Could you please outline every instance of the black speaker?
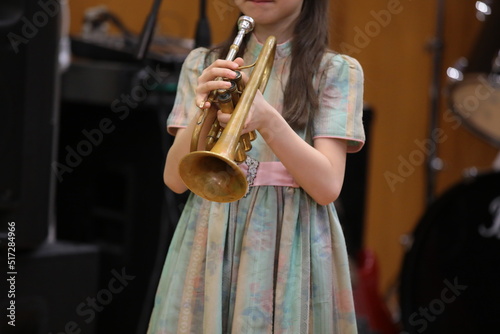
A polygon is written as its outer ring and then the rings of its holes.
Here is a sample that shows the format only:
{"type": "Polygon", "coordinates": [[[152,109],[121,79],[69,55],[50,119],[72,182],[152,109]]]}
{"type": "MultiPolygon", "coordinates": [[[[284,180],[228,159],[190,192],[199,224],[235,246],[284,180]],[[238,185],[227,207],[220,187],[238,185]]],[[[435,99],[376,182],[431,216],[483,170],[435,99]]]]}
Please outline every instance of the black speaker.
{"type": "MultiPolygon", "coordinates": [[[[0,303],[2,318],[0,322],[0,333],[7,334],[51,334],[67,333],[94,334],[97,315],[103,309],[102,305],[111,304],[122,292],[126,290],[131,280],[127,272],[119,267],[113,268],[114,280],[109,280],[107,286],[101,290],[97,289],[97,276],[99,255],[97,246],[87,245],[81,245],[60,242],[42,244],[33,251],[16,253],[16,261],[15,272],[2,271],[0,275],[0,288],[2,292],[0,299],[0,303]]],[[[7,263],[6,255],[7,251],[3,246],[0,250],[2,263],[7,263]]]]}
{"type": "Polygon", "coordinates": [[[16,249],[32,249],[46,239],[53,206],[53,194],[54,184],[51,172],[51,163],[54,158],[54,149],[57,137],[58,57],[60,10],[59,2],[55,0],[7,0],[0,3],[0,166],[0,238],[5,239],[7,234],[8,222],[16,222],[16,249]]]}

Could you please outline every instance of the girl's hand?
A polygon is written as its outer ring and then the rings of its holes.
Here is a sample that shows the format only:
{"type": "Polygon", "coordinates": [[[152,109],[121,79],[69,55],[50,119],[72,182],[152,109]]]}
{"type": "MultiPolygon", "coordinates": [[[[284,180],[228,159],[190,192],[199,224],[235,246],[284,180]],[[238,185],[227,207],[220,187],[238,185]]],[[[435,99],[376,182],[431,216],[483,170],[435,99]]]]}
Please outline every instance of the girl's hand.
{"type": "Polygon", "coordinates": [[[233,61],[219,59],[206,68],[198,78],[198,84],[195,93],[196,93],[195,98],[196,105],[201,109],[210,108],[211,104],[207,100],[211,91],[219,89],[225,89],[230,88],[231,84],[228,82],[221,80],[217,80],[217,78],[224,78],[233,79],[237,76],[234,71],[243,65],[243,58],[238,58],[233,61]]]}
{"type": "MultiPolygon", "coordinates": [[[[260,90],[257,90],[255,97],[246,119],[242,133],[242,134],[261,129],[266,125],[266,121],[268,118],[266,112],[273,108],[264,98],[260,90]]],[[[222,127],[226,127],[229,120],[232,114],[226,114],[219,110],[217,116],[219,123],[222,127]]],[[[241,71],[242,79],[246,86],[248,83],[249,78],[247,74],[241,71]]],[[[234,60],[240,65],[238,66],[243,66],[243,61],[240,57],[234,60]]]]}
{"type": "MultiPolygon", "coordinates": [[[[268,118],[268,111],[272,108],[269,104],[264,98],[261,92],[258,89],[255,97],[246,119],[242,133],[246,133],[255,130],[259,130],[263,129],[266,125],[266,121],[268,118]]],[[[231,116],[230,114],[226,114],[219,110],[217,115],[219,123],[222,127],[226,127],[227,124],[231,116]]]]}

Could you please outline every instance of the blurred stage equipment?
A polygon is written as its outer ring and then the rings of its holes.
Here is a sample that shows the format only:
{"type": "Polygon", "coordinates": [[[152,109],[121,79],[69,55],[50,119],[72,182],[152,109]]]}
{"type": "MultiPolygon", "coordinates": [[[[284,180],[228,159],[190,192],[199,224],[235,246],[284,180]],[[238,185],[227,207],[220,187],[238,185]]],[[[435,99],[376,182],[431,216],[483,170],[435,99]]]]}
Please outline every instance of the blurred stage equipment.
{"type": "Polygon", "coordinates": [[[449,87],[449,107],[460,119],[467,128],[490,144],[500,148],[500,26],[500,1],[483,3],[481,14],[486,15],[483,29],[469,58],[461,58],[454,67],[450,67],[447,72],[452,83],[449,87]]]}
{"type": "MultiPolygon", "coordinates": [[[[135,53],[136,59],[143,59],[148,51],[154,32],[156,25],[158,14],[161,6],[162,0],[154,0],[151,10],[143,27],[135,53]]],[[[196,33],[194,43],[194,47],[210,47],[211,41],[211,36],[209,23],[206,14],[206,0],[200,0],[199,9],[199,17],[196,29],[196,33]]]]}
{"type": "Polygon", "coordinates": [[[430,94],[430,118],[428,132],[429,140],[428,157],[426,163],[426,202],[430,203],[434,200],[437,174],[442,168],[442,161],[438,156],[438,145],[433,137],[434,131],[438,128],[439,116],[439,106],[441,98],[441,87],[442,61],[444,45],[444,26],[445,4],[445,0],[437,0],[436,9],[436,34],[433,40],[429,44],[429,48],[433,53],[433,63],[432,80],[430,94]]]}
{"type": "MultiPolygon", "coordinates": [[[[70,327],[76,329],[72,322],[75,318],[75,308],[88,297],[95,294],[97,284],[95,267],[98,261],[97,249],[90,245],[78,245],[55,240],[56,219],[55,214],[55,197],[56,179],[51,167],[56,158],[59,124],[59,108],[60,68],[59,63],[62,17],[65,12],[64,1],[9,0],[0,2],[0,116],[0,260],[4,264],[0,279],[0,306],[3,311],[0,326],[0,333],[14,333],[31,334],[60,332],[70,327]]],[[[81,327],[80,333],[94,333],[94,323],[81,327]]]]}
{"type": "Polygon", "coordinates": [[[498,302],[500,298],[500,268],[498,264],[500,260],[500,173],[491,173],[477,176],[466,180],[450,189],[430,206],[413,233],[409,251],[405,254],[400,280],[401,318],[405,331],[411,334],[418,333],[440,334],[445,333],[463,334],[476,333],[495,333],[500,325],[500,308],[498,302]]]}
{"type": "Polygon", "coordinates": [[[25,1],[11,1],[0,3],[0,85],[0,104],[1,108],[0,139],[0,238],[5,241],[8,221],[16,221],[17,226],[16,241],[17,249],[32,249],[47,239],[49,228],[55,228],[54,203],[55,178],[51,170],[51,164],[55,159],[58,130],[58,95],[59,81],[58,76],[59,8],[52,7],[45,10],[36,4],[35,0],[25,1]]]}
{"type": "MultiPolygon", "coordinates": [[[[99,9],[85,23],[86,33],[71,38],[73,60],[65,73],[58,64],[61,31],[62,1],[11,0],[0,3],[0,100],[1,106],[0,139],[0,260],[7,262],[8,222],[15,222],[16,248],[16,328],[3,321],[0,325],[0,333],[16,333],[29,334],[70,332],[89,333],[144,333],[165,254],[185,197],[174,195],[164,187],[161,176],[165,155],[173,139],[165,132],[166,119],[173,103],[178,76],[183,59],[192,46],[188,41],[159,36],[152,37],[150,47],[139,60],[136,55],[138,40],[114,14],[99,9]],[[110,284],[122,273],[135,278],[119,293],[110,293],[110,284]],[[103,28],[110,21],[121,34],[117,36],[103,34],[103,28]],[[98,303],[93,311],[89,301],[98,303]]],[[[10,304],[8,283],[5,269],[0,276],[0,305],[5,311],[10,304]]]]}
{"type": "Polygon", "coordinates": [[[164,186],[162,179],[165,156],[173,140],[166,131],[166,120],[173,106],[181,65],[193,45],[192,41],[154,34],[160,2],[155,0],[140,35],[133,35],[119,17],[104,7],[91,8],[87,10],[82,34],[71,36],[73,61],[62,77],[61,104],[61,125],[58,162],[71,168],[60,170],[57,195],[58,238],[93,245],[99,248],[98,288],[104,290],[113,277],[112,271],[124,268],[134,279],[97,314],[95,320],[96,333],[145,333],[168,246],[187,194],[177,196],[164,186]],[[67,161],[77,161],[71,167],[67,161]],[[118,34],[110,33],[111,26],[118,34]]]}
{"type": "MultiPolygon", "coordinates": [[[[400,297],[401,319],[406,333],[451,333],[460,334],[497,332],[500,325],[498,301],[500,297],[500,268],[497,264],[500,260],[500,171],[480,172],[474,171],[430,204],[408,241],[400,278],[400,297]]],[[[485,21],[474,49],[469,58],[462,58],[452,67],[448,68],[447,73],[452,82],[449,86],[449,105],[465,126],[494,146],[500,147],[500,61],[499,57],[500,45],[500,1],[477,2],[478,17],[485,21]]]]}
{"type": "Polygon", "coordinates": [[[363,123],[366,137],[366,141],[361,151],[355,154],[348,154],[346,157],[346,164],[344,182],[339,198],[336,200],[335,205],[339,215],[340,221],[343,226],[348,252],[352,258],[356,258],[359,254],[363,252],[367,196],[367,178],[370,156],[372,132],[375,113],[371,106],[365,105],[363,109],[363,123]]]}
{"type": "Polygon", "coordinates": [[[195,40],[195,47],[211,47],[211,34],[209,22],[206,13],[206,0],[200,0],[199,10],[199,19],[197,25],[195,40]]]}
{"type": "Polygon", "coordinates": [[[149,49],[150,44],[153,36],[154,30],[156,26],[157,18],[162,1],[163,0],[154,0],[152,8],[144,25],[141,34],[137,48],[136,55],[137,58],[143,60],[146,54],[149,49]]]}

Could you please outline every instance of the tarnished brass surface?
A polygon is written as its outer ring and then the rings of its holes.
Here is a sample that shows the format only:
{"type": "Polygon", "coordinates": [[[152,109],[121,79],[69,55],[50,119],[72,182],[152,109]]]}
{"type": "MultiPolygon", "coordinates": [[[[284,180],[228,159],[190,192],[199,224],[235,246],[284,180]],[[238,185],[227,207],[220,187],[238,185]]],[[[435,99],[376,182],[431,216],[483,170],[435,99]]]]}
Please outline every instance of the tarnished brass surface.
{"type": "MultiPolygon", "coordinates": [[[[199,139],[193,137],[199,135],[205,117],[200,117],[200,123],[194,132],[191,146],[192,151],[181,160],[179,167],[180,176],[188,188],[196,194],[208,200],[219,202],[231,202],[242,198],[248,190],[248,185],[245,175],[241,170],[237,163],[245,160],[246,156],[245,151],[251,149],[250,139],[256,138],[256,133],[246,134],[242,138],[242,131],[247,117],[258,89],[264,91],[272,69],[276,45],[275,36],[270,36],[266,41],[253,69],[247,84],[240,96],[226,127],[222,129],[218,124],[212,124],[206,150],[196,151],[199,139]]],[[[229,103],[222,108],[228,113],[227,106],[233,103],[229,103]]],[[[224,92],[218,92],[214,94],[227,94],[224,92]]],[[[202,112],[207,113],[208,109],[202,112]]]]}

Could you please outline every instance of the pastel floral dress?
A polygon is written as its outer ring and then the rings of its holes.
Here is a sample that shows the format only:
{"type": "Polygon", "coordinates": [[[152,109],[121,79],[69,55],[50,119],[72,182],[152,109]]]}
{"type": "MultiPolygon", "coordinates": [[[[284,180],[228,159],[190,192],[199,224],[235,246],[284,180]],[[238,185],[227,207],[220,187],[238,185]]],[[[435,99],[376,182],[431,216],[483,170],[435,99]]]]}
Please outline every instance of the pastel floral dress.
{"type": "MultiPolygon", "coordinates": [[[[320,206],[291,180],[290,185],[252,185],[247,196],[236,202],[228,203],[209,202],[191,193],[172,239],[158,288],[148,333],[162,334],[179,333],[235,333],[316,333],[321,334],[356,333],[356,321],[345,241],[334,204],[320,206]]],[[[309,143],[316,137],[341,138],[347,140],[349,153],[360,150],[365,140],[362,121],[363,73],[359,63],[352,58],[334,53],[326,53],[314,83],[319,92],[321,105],[318,115],[299,135],[309,143]]],[[[196,111],[194,96],[196,81],[203,69],[207,49],[200,48],[192,51],[183,65],[175,105],[168,121],[168,129],[186,127],[196,111]]],[[[283,88],[288,78],[291,47],[290,41],[277,46],[273,70],[264,97],[280,112],[283,102],[283,88]]],[[[266,172],[259,167],[267,162],[282,165],[259,135],[248,154],[249,182],[257,174],[266,172]]],[[[251,35],[245,55],[245,64],[254,62],[263,46],[251,35]]]]}

